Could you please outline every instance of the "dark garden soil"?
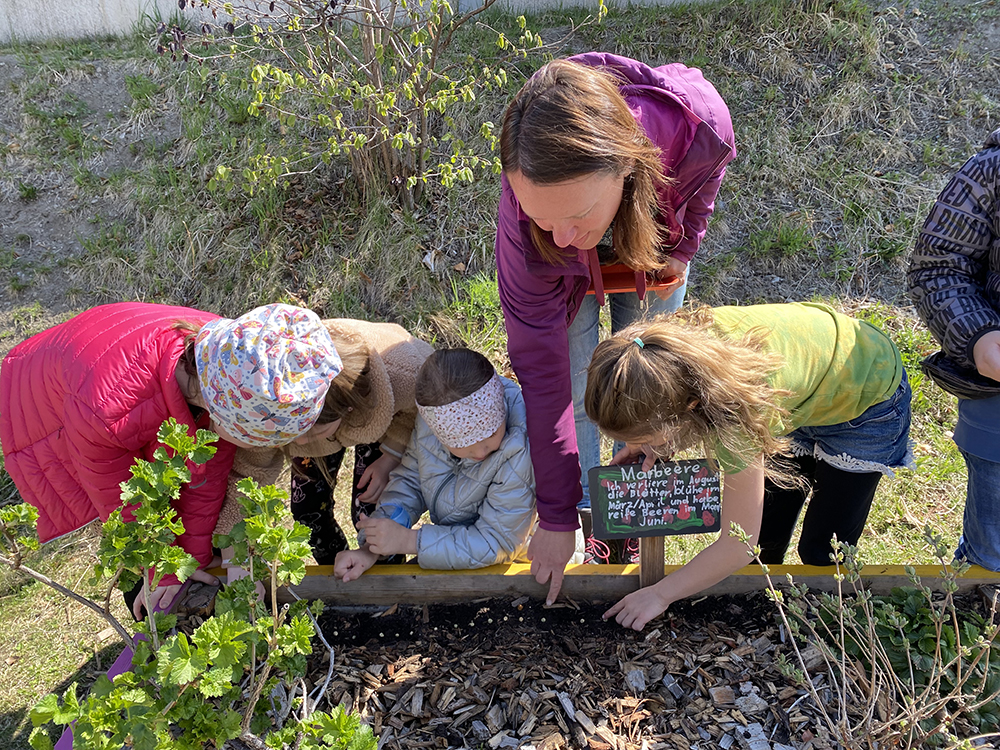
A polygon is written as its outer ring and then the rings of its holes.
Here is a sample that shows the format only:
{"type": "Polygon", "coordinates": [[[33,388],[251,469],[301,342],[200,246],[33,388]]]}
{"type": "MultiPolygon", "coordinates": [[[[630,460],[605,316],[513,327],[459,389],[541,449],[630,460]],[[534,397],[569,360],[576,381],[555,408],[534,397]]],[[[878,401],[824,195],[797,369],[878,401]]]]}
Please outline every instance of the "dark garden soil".
{"type": "MultiPolygon", "coordinates": [[[[535,599],[487,600],[458,605],[394,606],[380,613],[333,611],[324,612],[321,626],[335,657],[327,698],[357,710],[380,736],[380,748],[534,747],[543,750],[563,747],[602,750],[733,747],[776,750],[786,747],[820,747],[812,701],[801,688],[784,681],[774,660],[784,650],[784,628],[777,624],[775,606],[762,594],[703,598],[680,603],[638,633],[600,619],[607,606],[586,604],[547,608],[535,599]]],[[[330,662],[320,647],[311,674],[314,685],[325,680],[330,662]]]]}
{"type": "MultiPolygon", "coordinates": [[[[329,679],[326,695],[331,705],[342,704],[359,712],[379,737],[379,750],[419,748],[512,748],[606,750],[705,750],[715,748],[749,750],[778,750],[840,747],[826,739],[818,707],[803,686],[783,678],[777,663],[782,656],[795,660],[775,605],[762,593],[698,598],[677,604],[639,633],[600,619],[606,605],[565,603],[550,608],[533,599],[491,599],[456,605],[393,606],[375,613],[329,609],[321,618],[322,630],[334,654],[332,671],[327,650],[317,642],[309,678],[314,687],[329,679]]],[[[823,659],[815,646],[802,651],[809,674],[828,710],[833,703],[823,659]]],[[[958,611],[986,615],[982,597],[975,592],[958,597],[958,611]]]]}

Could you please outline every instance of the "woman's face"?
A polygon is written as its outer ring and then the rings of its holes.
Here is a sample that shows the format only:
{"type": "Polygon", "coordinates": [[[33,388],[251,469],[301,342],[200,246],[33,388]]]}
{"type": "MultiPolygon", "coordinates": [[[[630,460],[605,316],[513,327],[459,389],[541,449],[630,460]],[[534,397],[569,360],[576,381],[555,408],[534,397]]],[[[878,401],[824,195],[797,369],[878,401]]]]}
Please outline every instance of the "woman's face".
{"type": "Polygon", "coordinates": [[[553,184],[540,185],[529,181],[518,171],[507,173],[508,180],[522,209],[543,231],[551,232],[554,244],[561,249],[571,246],[584,250],[596,247],[617,213],[623,197],[624,174],[600,172],[553,184]]]}

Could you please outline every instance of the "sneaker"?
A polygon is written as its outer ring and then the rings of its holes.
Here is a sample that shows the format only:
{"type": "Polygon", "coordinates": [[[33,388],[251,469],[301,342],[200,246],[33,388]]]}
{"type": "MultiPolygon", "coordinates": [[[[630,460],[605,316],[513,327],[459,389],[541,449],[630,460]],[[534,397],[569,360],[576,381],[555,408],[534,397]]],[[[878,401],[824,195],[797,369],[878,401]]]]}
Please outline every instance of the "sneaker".
{"type": "Polygon", "coordinates": [[[640,554],[639,550],[640,544],[638,538],[630,538],[623,541],[621,553],[621,559],[623,564],[638,564],[640,559],[640,554]]]}
{"type": "Polygon", "coordinates": [[[602,540],[591,537],[586,540],[584,563],[593,564],[639,564],[639,540],[635,538],[624,539],[602,540]]]}
{"type": "Polygon", "coordinates": [[[590,536],[586,541],[584,559],[584,564],[609,564],[612,551],[609,545],[605,542],[590,536]]]}

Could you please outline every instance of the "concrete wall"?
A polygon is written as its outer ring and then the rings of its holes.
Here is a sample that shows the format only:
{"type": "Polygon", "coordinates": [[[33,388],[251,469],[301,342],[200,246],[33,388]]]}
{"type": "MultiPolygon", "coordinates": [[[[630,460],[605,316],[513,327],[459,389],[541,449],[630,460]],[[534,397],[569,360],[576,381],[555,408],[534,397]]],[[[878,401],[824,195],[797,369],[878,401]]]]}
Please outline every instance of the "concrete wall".
{"type": "MultiPolygon", "coordinates": [[[[141,21],[151,19],[168,21],[172,15],[180,13],[176,0],[0,0],[0,45],[16,41],[33,41],[62,38],[66,39],[126,33],[134,29],[141,21]]],[[[596,0],[498,0],[497,5],[516,13],[550,8],[586,6],[596,7],[596,0]]],[[[686,0],[606,0],[607,6],[642,5],[665,5],[686,0]]],[[[452,0],[452,7],[459,13],[479,6],[482,0],[452,0]]],[[[200,18],[199,11],[189,7],[182,14],[193,21],[200,18]]],[[[251,6],[255,2],[262,7],[268,5],[265,0],[245,0],[234,4],[241,6],[251,6]]],[[[205,20],[211,20],[210,14],[204,13],[205,20]]],[[[189,1],[189,5],[194,6],[199,3],[189,1]]]]}
{"type": "MultiPolygon", "coordinates": [[[[180,12],[176,0],[0,0],[0,44],[16,41],[31,41],[60,38],[77,38],[131,32],[142,19],[158,19],[169,20],[172,14],[180,12]]],[[[184,14],[194,17],[189,9],[184,14]]]]}

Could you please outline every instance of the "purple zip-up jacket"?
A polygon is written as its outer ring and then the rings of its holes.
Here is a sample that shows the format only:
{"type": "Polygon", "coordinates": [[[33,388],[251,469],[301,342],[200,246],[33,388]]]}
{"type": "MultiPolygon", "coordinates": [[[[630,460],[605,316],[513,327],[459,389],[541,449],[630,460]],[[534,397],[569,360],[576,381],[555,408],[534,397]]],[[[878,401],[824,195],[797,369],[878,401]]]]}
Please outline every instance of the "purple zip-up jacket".
{"type": "MultiPolygon", "coordinates": [[[[537,488],[539,527],[552,531],[571,531],[579,526],[576,506],[583,494],[573,411],[567,329],[576,314],[591,282],[588,251],[572,247],[567,250],[577,256],[561,266],[544,262],[530,238],[530,219],[524,214],[504,174],[495,247],[500,298],[506,322],[509,356],[525,397],[530,450],[537,488]]],[[[592,52],[568,58],[577,63],[614,70],[628,82],[619,88],[637,121],[661,151],[666,174],[673,183],[660,192],[661,221],[667,241],[663,252],[689,263],[704,235],[727,164],[735,156],[734,135],[729,112],[722,98],[699,70],[677,63],[654,68],[631,59],[607,53],[592,52]]],[[[595,287],[601,291],[600,279],[595,279],[595,287]]]]}

